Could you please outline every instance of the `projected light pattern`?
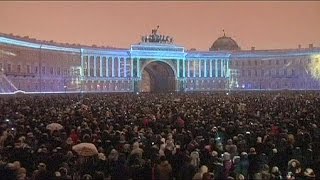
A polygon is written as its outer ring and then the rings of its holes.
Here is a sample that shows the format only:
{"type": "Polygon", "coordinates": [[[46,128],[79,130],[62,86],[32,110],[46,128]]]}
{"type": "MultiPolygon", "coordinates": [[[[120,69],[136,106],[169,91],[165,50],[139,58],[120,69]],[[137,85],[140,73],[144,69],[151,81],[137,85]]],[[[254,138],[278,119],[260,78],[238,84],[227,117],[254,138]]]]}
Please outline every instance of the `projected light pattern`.
{"type": "Polygon", "coordinates": [[[308,66],[308,70],[310,71],[312,77],[317,80],[320,80],[320,54],[314,54],[316,55],[312,55],[310,58],[310,62],[308,66]]]}
{"type": "MultiPolygon", "coordinates": [[[[174,76],[168,76],[167,79],[170,89],[176,91],[202,91],[225,90],[269,90],[292,89],[304,90],[311,89],[320,89],[320,48],[313,48],[282,50],[248,50],[197,51],[187,51],[184,47],[172,43],[146,42],[131,45],[130,49],[115,49],[83,46],[78,48],[38,43],[32,41],[0,36],[0,93],[10,93],[22,91],[26,93],[42,93],[95,92],[132,92],[149,91],[157,88],[157,83],[151,83],[151,79],[143,75],[148,64],[152,63],[156,65],[167,64],[167,72],[174,72],[174,76]]],[[[157,68],[149,67],[149,71],[153,69],[152,75],[160,74],[157,68]]]]}

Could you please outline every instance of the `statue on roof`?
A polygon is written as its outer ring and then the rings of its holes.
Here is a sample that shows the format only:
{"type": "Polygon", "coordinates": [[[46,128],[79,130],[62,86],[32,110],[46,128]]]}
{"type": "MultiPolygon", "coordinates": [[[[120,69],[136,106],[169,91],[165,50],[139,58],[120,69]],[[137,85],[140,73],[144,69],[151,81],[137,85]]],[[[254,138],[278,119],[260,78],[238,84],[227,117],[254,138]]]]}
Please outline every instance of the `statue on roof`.
{"type": "Polygon", "coordinates": [[[158,43],[168,43],[172,44],[173,42],[173,38],[169,36],[163,35],[161,35],[157,34],[159,28],[159,24],[157,27],[158,28],[152,29],[152,30],[150,35],[142,36],[141,38],[141,42],[145,42],[158,43]]]}
{"type": "Polygon", "coordinates": [[[159,24],[156,29],[152,29],[152,35],[156,35],[158,28],[159,30],[159,24]]]}

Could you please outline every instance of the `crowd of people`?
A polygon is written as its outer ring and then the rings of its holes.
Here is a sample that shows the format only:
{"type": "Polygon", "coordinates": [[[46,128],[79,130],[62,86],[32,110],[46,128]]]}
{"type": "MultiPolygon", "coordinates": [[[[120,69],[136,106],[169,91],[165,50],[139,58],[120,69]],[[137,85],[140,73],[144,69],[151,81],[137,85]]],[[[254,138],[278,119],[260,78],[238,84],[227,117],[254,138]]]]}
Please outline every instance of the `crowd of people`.
{"type": "Polygon", "coordinates": [[[145,93],[100,94],[26,95],[6,96],[0,97],[0,179],[13,180],[87,179],[138,180],[167,180],[254,179],[317,179],[320,175],[320,107],[320,94],[316,92],[303,92],[284,91],[280,92],[230,92],[194,93],[165,93],[161,94],[145,93]],[[74,148],[80,144],[84,146],[81,150],[74,148]]]}

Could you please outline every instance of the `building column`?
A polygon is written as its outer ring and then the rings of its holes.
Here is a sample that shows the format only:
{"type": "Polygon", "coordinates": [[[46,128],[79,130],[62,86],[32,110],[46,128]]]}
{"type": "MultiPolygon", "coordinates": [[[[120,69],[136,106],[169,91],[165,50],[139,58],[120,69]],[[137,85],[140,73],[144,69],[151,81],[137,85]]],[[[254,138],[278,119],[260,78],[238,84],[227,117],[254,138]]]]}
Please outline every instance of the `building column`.
{"type": "Polygon", "coordinates": [[[177,73],[176,77],[179,78],[179,77],[180,73],[179,75],[180,71],[179,67],[180,61],[178,58],[176,62],[177,62],[177,73]]]}
{"type": "Polygon", "coordinates": [[[109,77],[109,63],[108,65],[109,61],[108,62],[109,58],[106,57],[106,67],[105,65],[106,69],[106,77],[109,77]]]}
{"type": "Polygon", "coordinates": [[[137,58],[137,78],[140,78],[140,60],[141,59],[137,58]]]}
{"type": "Polygon", "coordinates": [[[183,78],[185,78],[185,59],[182,59],[183,65],[183,78]]]}
{"type": "Polygon", "coordinates": [[[119,56],[118,59],[118,75],[116,76],[121,77],[120,70],[121,69],[120,66],[121,62],[121,58],[119,56]]]}
{"type": "Polygon", "coordinates": [[[225,76],[230,77],[230,75],[229,62],[230,61],[229,58],[226,62],[226,69],[227,75],[225,76]]]}
{"type": "Polygon", "coordinates": [[[188,59],[187,64],[187,77],[190,77],[190,61],[188,59]]]}
{"type": "Polygon", "coordinates": [[[93,68],[94,73],[94,77],[96,77],[96,73],[97,69],[96,65],[97,61],[96,63],[97,57],[98,56],[94,56],[94,70],[93,68]]]}
{"type": "Polygon", "coordinates": [[[131,76],[130,74],[131,78],[133,78],[133,58],[130,57],[130,62],[131,60],[130,65],[131,73],[130,71],[131,76]]]}
{"type": "Polygon", "coordinates": [[[218,77],[218,61],[219,60],[215,59],[215,77],[218,77]]]}
{"type": "Polygon", "coordinates": [[[82,54],[81,57],[81,63],[80,76],[83,77],[84,75],[83,68],[84,70],[84,60],[82,54]]]}
{"type": "Polygon", "coordinates": [[[100,56],[100,77],[103,77],[103,73],[102,68],[103,67],[102,64],[102,56],[100,56]]]}
{"type": "Polygon", "coordinates": [[[114,57],[110,57],[112,58],[112,69],[111,67],[112,72],[112,76],[113,78],[115,74],[114,73],[114,57]]]}
{"type": "Polygon", "coordinates": [[[223,70],[222,65],[223,63],[221,62],[223,62],[221,58],[220,60],[220,66],[219,64],[220,68],[219,66],[220,70],[220,77],[223,77],[223,70]]]}
{"type": "MultiPolygon", "coordinates": [[[[88,77],[90,77],[91,73],[90,75],[90,68],[91,70],[90,63],[91,57],[92,56],[88,55],[88,59],[87,68],[88,77]]],[[[62,71],[63,71],[63,70],[62,69],[62,71]]]]}
{"type": "Polygon", "coordinates": [[[207,60],[205,58],[204,63],[204,77],[207,77],[207,68],[206,63],[207,65],[207,60]]]}
{"type": "Polygon", "coordinates": [[[199,73],[199,77],[201,77],[201,66],[202,62],[201,64],[201,59],[198,59],[198,65],[199,69],[198,67],[199,71],[198,75],[199,73]]]}
{"type": "Polygon", "coordinates": [[[211,78],[212,76],[212,60],[211,58],[209,64],[209,68],[210,74],[209,74],[211,78]]]}
{"type": "Polygon", "coordinates": [[[195,72],[196,69],[195,66],[195,60],[193,58],[193,76],[194,78],[196,73],[195,72]]]}
{"type": "Polygon", "coordinates": [[[127,70],[126,67],[127,69],[126,64],[127,58],[125,58],[124,61],[124,77],[127,77],[127,70]]]}

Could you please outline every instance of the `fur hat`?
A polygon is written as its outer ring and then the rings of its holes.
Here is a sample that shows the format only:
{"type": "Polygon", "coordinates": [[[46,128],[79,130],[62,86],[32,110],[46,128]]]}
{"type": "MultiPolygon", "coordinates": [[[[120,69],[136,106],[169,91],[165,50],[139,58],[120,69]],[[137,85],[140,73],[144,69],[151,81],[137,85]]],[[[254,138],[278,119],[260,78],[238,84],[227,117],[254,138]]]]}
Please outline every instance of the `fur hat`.
{"type": "Polygon", "coordinates": [[[304,171],[304,176],[307,177],[311,178],[315,178],[315,174],[313,170],[314,169],[308,168],[304,171]]]}

